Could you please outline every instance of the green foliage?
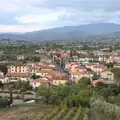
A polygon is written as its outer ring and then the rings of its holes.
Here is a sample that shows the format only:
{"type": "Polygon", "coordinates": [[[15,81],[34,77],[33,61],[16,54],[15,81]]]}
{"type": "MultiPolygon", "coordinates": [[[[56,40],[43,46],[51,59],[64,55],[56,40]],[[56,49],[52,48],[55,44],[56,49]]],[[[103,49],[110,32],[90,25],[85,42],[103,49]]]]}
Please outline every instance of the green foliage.
{"type": "Polygon", "coordinates": [[[28,90],[31,90],[33,88],[29,85],[31,84],[27,81],[28,82],[19,80],[14,84],[14,88],[21,91],[22,92],[24,92],[28,90]]]}
{"type": "Polygon", "coordinates": [[[7,66],[4,64],[0,64],[0,71],[4,73],[5,75],[7,72],[7,66]]]}
{"type": "Polygon", "coordinates": [[[113,68],[113,63],[109,62],[111,63],[108,63],[106,64],[108,68],[113,68]]]}
{"type": "Polygon", "coordinates": [[[100,78],[100,76],[96,74],[94,74],[94,77],[93,75],[92,80],[96,80],[100,78]]]}
{"type": "Polygon", "coordinates": [[[110,70],[114,73],[115,77],[116,83],[120,84],[120,68],[115,68],[115,67],[110,70]]]}
{"type": "Polygon", "coordinates": [[[9,102],[7,98],[0,97],[0,108],[4,108],[8,106],[9,104],[9,102]]]}
{"type": "Polygon", "coordinates": [[[0,82],[0,88],[4,88],[4,86],[1,80],[0,82]]]}
{"type": "Polygon", "coordinates": [[[108,103],[103,100],[99,99],[95,99],[94,103],[92,100],[91,105],[91,112],[92,110],[91,116],[92,114],[92,119],[99,120],[103,119],[104,120],[119,120],[120,118],[120,107],[117,106],[113,104],[108,103]]]}
{"type": "Polygon", "coordinates": [[[74,114],[73,120],[78,120],[82,111],[80,110],[82,110],[81,107],[78,107],[75,115],[74,114]]]}
{"type": "Polygon", "coordinates": [[[37,90],[37,95],[44,97],[43,98],[43,100],[45,103],[49,103],[50,99],[53,94],[53,89],[51,88],[43,87],[39,87],[37,90]]]}
{"type": "Polygon", "coordinates": [[[43,87],[39,87],[37,91],[37,94],[40,96],[42,96],[44,102],[47,103],[55,105],[58,104],[64,104],[70,107],[79,106],[89,107],[90,96],[91,94],[90,88],[90,84],[89,79],[87,79],[83,78],[82,81],[77,84],[71,84],[61,85],[57,87],[48,87],[50,88],[43,87]]]}
{"type": "Polygon", "coordinates": [[[118,96],[120,93],[120,86],[114,84],[112,85],[101,84],[97,84],[97,86],[93,89],[95,90],[93,90],[95,95],[97,96],[101,96],[105,98],[104,99],[108,102],[110,102],[109,99],[110,98],[113,96],[118,96]]]}
{"type": "Polygon", "coordinates": [[[41,77],[35,74],[34,73],[31,77],[33,79],[37,79],[41,77]]]}
{"type": "Polygon", "coordinates": [[[113,104],[119,105],[120,107],[120,95],[116,96],[110,96],[109,98],[109,102],[113,104]]]}

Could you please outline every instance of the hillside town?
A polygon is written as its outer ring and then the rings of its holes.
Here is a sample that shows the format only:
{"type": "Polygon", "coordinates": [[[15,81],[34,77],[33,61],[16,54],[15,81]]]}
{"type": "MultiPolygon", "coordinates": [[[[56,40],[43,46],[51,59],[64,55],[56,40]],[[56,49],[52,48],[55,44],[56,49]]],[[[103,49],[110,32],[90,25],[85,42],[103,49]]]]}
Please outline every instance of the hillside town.
{"type": "Polygon", "coordinates": [[[0,120],[120,120],[120,0],[1,0],[0,5],[0,120]]]}
{"type": "MultiPolygon", "coordinates": [[[[99,43],[38,43],[26,43],[16,42],[12,43],[6,42],[8,43],[0,43],[0,79],[0,108],[5,109],[5,114],[10,114],[6,116],[9,116],[8,120],[44,120],[63,120],[63,118],[72,120],[88,120],[91,113],[93,117],[99,118],[94,120],[101,120],[99,116],[103,116],[103,119],[110,120],[114,119],[110,119],[114,114],[115,120],[119,120],[119,114],[120,96],[120,49],[119,44],[99,43]],[[106,117],[106,111],[109,112],[106,117]],[[22,116],[20,114],[22,110],[22,116]]],[[[0,120],[4,120],[4,113],[3,116],[0,120]]]]}
{"type": "Polygon", "coordinates": [[[37,53],[38,57],[38,62],[29,62],[24,63],[25,56],[19,55],[17,57],[17,61],[14,61],[14,63],[10,63],[7,67],[7,72],[5,75],[1,70],[0,75],[0,81],[4,84],[12,82],[16,82],[20,80],[23,81],[29,81],[30,85],[34,88],[41,86],[47,86],[45,87],[53,86],[57,86],[61,84],[64,84],[73,82],[77,83],[78,81],[84,77],[90,79],[92,84],[95,84],[99,82],[103,82],[106,84],[112,84],[116,82],[114,77],[114,73],[113,73],[108,65],[113,62],[112,67],[119,68],[120,68],[120,51],[118,51],[114,53],[107,53],[99,51],[95,52],[93,51],[91,52],[92,53],[81,50],[81,51],[78,50],[74,51],[58,49],[54,50],[50,50],[49,52],[42,50],[44,49],[40,49],[35,51],[37,53]],[[42,54],[42,59],[41,57],[39,58],[42,54]]]}

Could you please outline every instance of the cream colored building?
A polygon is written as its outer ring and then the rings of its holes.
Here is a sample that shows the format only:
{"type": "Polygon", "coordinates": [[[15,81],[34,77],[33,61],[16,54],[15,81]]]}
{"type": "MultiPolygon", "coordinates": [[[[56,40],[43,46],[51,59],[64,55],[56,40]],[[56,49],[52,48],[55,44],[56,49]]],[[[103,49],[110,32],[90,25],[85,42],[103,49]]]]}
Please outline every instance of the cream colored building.
{"type": "Polygon", "coordinates": [[[105,80],[105,82],[112,83],[114,82],[114,73],[113,73],[110,71],[105,71],[101,73],[101,78],[105,80]]]}
{"type": "Polygon", "coordinates": [[[25,65],[12,65],[8,66],[8,73],[28,73],[28,67],[25,65]]]}
{"type": "Polygon", "coordinates": [[[8,73],[6,75],[6,80],[9,82],[15,82],[19,80],[26,81],[30,80],[29,79],[28,67],[26,65],[20,64],[14,64],[16,65],[12,65],[8,66],[8,73]]]}
{"type": "Polygon", "coordinates": [[[61,80],[57,79],[59,80],[52,80],[52,85],[58,86],[61,85],[65,84],[69,81],[67,80],[61,80]]]}

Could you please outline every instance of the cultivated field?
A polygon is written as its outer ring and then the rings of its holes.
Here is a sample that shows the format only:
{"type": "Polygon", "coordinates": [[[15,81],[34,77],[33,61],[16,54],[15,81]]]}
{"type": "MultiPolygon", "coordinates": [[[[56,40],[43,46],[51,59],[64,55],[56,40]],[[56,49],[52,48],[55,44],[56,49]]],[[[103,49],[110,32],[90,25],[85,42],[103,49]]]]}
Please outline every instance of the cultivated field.
{"type": "Polygon", "coordinates": [[[2,110],[0,112],[0,120],[88,120],[89,118],[89,110],[88,108],[84,108],[78,107],[79,108],[73,107],[75,108],[69,108],[62,106],[50,106],[42,104],[33,104],[29,105],[23,105],[16,107],[8,109],[2,110]]]}

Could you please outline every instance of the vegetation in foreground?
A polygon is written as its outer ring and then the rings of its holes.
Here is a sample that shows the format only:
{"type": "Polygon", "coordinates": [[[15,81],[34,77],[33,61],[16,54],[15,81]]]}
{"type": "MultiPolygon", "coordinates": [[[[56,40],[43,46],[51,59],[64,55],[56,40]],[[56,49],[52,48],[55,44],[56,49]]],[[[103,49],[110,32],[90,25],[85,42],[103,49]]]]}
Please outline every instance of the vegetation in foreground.
{"type": "Polygon", "coordinates": [[[21,105],[11,108],[6,109],[4,110],[2,109],[0,113],[0,120],[90,120],[88,119],[95,120],[119,120],[120,116],[120,109],[119,105],[120,95],[120,87],[117,85],[113,85],[97,84],[96,87],[92,87],[90,83],[90,80],[86,78],[82,78],[79,83],[75,84],[76,83],[64,85],[56,87],[48,87],[50,88],[43,87],[39,87],[37,90],[37,94],[38,96],[42,96],[41,102],[39,103],[33,104],[21,105]]]}
{"type": "Polygon", "coordinates": [[[29,104],[27,105],[23,105],[9,109],[2,110],[0,113],[0,120],[87,120],[89,119],[88,115],[89,117],[89,109],[87,108],[75,107],[69,108],[65,106],[56,106],[41,104],[29,104]]]}

